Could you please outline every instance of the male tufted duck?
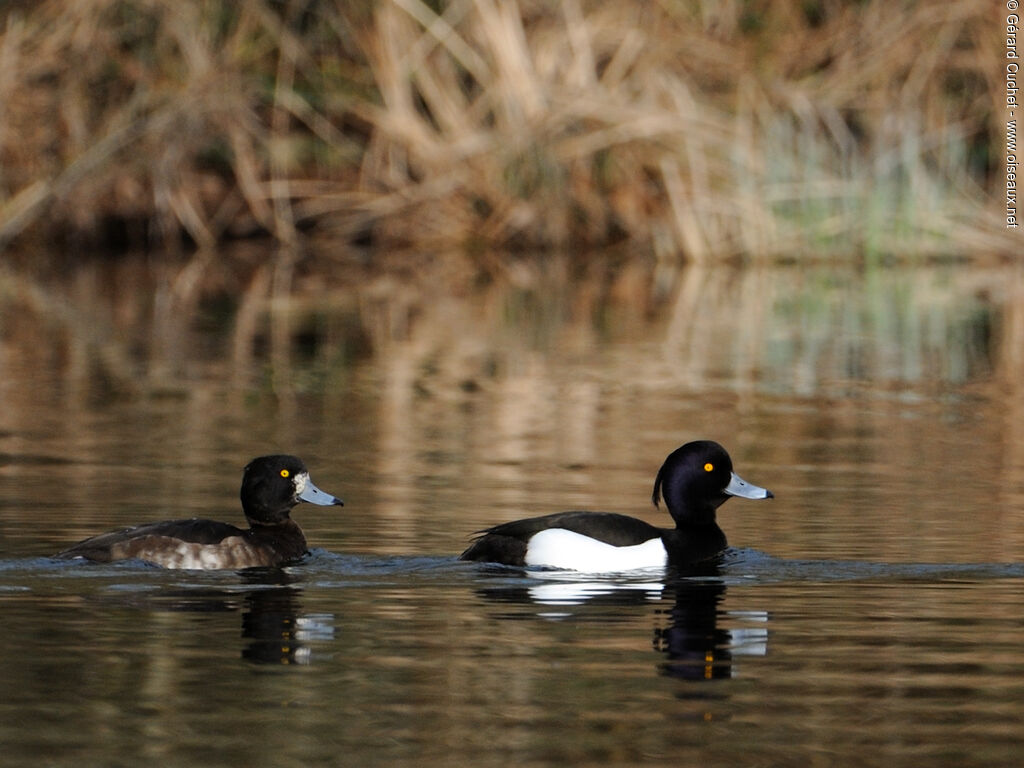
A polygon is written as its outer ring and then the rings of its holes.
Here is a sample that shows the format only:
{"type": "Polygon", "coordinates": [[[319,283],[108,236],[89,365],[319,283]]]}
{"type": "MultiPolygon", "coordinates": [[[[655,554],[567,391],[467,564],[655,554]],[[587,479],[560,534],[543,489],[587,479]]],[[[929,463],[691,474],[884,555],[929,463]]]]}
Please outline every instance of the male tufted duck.
{"type": "Polygon", "coordinates": [[[242,529],[226,523],[203,519],[172,520],[140,525],[91,537],[58,554],[59,558],[82,558],[99,562],[138,559],[168,568],[203,569],[236,569],[252,567],[275,567],[301,558],[307,551],[307,542],[301,529],[290,517],[290,511],[300,500],[323,506],[343,505],[343,501],[322,491],[313,484],[305,464],[295,456],[272,455],[253,459],[244,469],[240,494],[243,510],[250,528],[242,529]]]}
{"type": "Polygon", "coordinates": [[[475,541],[459,556],[463,560],[494,562],[519,566],[543,566],[587,572],[612,572],[669,565],[686,568],[710,561],[727,549],[726,536],[716,523],[716,509],[732,495],[752,499],[773,498],[769,490],[748,483],[733,472],[731,459],[721,445],[711,441],[696,441],[685,444],[669,455],[656,476],[652,498],[656,507],[662,496],[676,524],[675,528],[659,528],[639,519],[615,513],[572,511],[508,522],[477,532],[475,541]]]}

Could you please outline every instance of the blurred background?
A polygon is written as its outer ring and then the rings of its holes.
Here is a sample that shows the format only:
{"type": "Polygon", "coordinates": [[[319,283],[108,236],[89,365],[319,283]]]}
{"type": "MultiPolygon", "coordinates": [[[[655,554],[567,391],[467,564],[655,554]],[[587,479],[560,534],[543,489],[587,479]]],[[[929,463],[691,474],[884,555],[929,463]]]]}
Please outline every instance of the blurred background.
{"type": "Polygon", "coordinates": [[[1002,221],[1005,84],[1003,30],[995,2],[906,3],[781,0],[777,2],[629,2],[454,0],[179,2],[152,0],[82,0],[78,2],[5,2],[0,7],[0,232],[2,242],[59,243],[74,249],[205,249],[244,236],[313,249],[322,261],[350,248],[592,249],[624,243],[657,260],[693,262],[967,255],[987,259],[1019,252],[1002,221]]]}

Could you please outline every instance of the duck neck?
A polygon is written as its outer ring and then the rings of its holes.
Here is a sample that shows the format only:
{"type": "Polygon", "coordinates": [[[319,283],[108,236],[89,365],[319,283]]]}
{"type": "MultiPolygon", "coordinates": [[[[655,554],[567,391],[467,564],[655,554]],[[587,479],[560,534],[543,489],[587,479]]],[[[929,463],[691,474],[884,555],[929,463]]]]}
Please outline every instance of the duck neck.
{"type": "Polygon", "coordinates": [[[290,523],[294,524],[290,517],[291,506],[277,510],[265,509],[254,510],[248,509],[243,509],[244,514],[247,521],[251,527],[266,527],[281,526],[290,523]]]}
{"type": "Polygon", "coordinates": [[[717,528],[716,511],[721,502],[716,503],[704,501],[700,502],[691,501],[687,503],[684,499],[684,503],[669,505],[669,511],[678,528],[703,527],[713,527],[717,528]]]}
{"type": "Polygon", "coordinates": [[[298,526],[285,512],[284,516],[268,519],[266,517],[258,518],[246,514],[246,520],[251,528],[257,530],[275,528],[285,528],[289,526],[298,526]]]}

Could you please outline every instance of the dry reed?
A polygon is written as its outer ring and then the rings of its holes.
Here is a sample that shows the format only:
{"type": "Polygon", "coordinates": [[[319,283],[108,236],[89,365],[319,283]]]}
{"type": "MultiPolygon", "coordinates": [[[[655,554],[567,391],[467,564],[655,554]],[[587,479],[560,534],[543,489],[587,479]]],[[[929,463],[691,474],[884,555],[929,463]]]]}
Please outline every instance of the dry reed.
{"type": "Polygon", "coordinates": [[[0,17],[0,245],[35,232],[122,238],[136,244],[179,242],[182,233],[203,249],[231,236],[265,232],[293,248],[310,228],[327,242],[441,248],[590,247],[628,240],[669,260],[858,254],[1016,253],[1019,247],[1002,228],[995,163],[1001,136],[999,30],[985,6],[966,0],[942,4],[797,2],[727,4],[501,0],[388,0],[356,7],[340,2],[180,2],[169,0],[88,0],[7,6],[0,17]]]}

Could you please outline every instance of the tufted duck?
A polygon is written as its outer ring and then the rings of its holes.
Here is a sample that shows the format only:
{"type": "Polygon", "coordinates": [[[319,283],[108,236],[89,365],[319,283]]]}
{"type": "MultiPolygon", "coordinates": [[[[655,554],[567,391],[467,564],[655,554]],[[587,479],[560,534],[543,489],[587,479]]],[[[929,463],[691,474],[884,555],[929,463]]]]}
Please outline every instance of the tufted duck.
{"type": "Polygon", "coordinates": [[[474,541],[459,557],[464,560],[491,562],[520,566],[542,566],[588,572],[612,572],[669,565],[679,568],[688,568],[712,560],[727,548],[726,536],[716,522],[716,509],[732,495],[752,499],[773,498],[769,490],[748,483],[733,472],[731,459],[721,445],[711,441],[696,441],[685,444],[669,455],[656,476],[652,498],[656,507],[662,497],[676,524],[674,528],[659,528],[639,519],[615,513],[572,511],[508,522],[478,532],[474,541]]]}
{"type": "Polygon", "coordinates": [[[322,491],[313,484],[305,464],[295,456],[272,455],[253,459],[244,469],[240,495],[244,513],[250,527],[246,530],[226,523],[203,519],[173,520],[140,525],[91,537],[58,554],[59,558],[80,558],[100,562],[137,559],[168,568],[203,569],[237,569],[251,567],[276,567],[301,558],[307,551],[307,544],[301,528],[290,518],[290,511],[300,500],[323,506],[343,504],[342,500],[322,491]]]}

